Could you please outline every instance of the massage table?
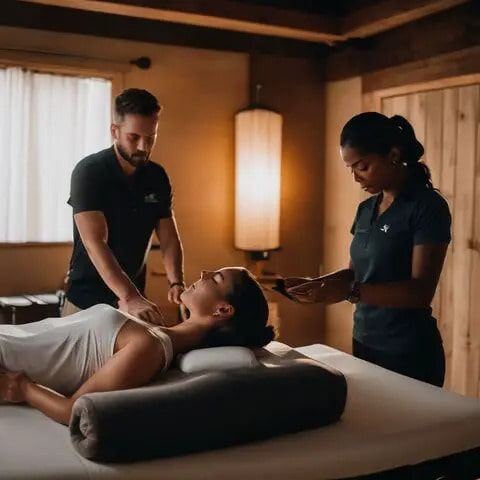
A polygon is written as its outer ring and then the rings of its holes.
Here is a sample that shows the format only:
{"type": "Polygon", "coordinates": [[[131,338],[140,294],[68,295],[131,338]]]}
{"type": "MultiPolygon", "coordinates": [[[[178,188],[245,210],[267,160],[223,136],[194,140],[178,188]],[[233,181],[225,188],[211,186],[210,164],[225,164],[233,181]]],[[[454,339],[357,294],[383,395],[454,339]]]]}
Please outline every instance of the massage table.
{"type": "Polygon", "coordinates": [[[269,353],[259,360],[264,363],[308,357],[341,371],[347,380],[348,390],[347,402],[341,421],[328,426],[276,437],[269,440],[195,454],[124,464],[102,464],[89,461],[79,455],[71,444],[68,428],[50,420],[37,411],[25,406],[0,404],[0,480],[70,479],[201,480],[211,479],[232,480],[274,479],[279,480],[364,479],[432,479],[472,480],[480,476],[480,404],[478,400],[461,396],[388,371],[327,346],[317,344],[294,349],[278,342],[271,342],[266,348],[269,353]]]}

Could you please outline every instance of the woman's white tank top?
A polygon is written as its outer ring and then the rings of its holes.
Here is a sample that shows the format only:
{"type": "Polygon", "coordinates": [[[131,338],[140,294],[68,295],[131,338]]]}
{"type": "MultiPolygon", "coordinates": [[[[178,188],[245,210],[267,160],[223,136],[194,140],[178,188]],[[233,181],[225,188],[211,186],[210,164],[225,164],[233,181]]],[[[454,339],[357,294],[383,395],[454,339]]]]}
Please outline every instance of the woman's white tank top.
{"type": "Polygon", "coordinates": [[[49,318],[41,321],[23,325],[0,325],[0,369],[17,372],[22,372],[34,382],[52,389],[67,396],[72,394],[90,377],[104,365],[113,354],[115,343],[118,333],[127,320],[131,320],[143,326],[161,342],[165,356],[165,365],[163,370],[167,369],[173,359],[173,350],[170,338],[158,327],[104,304],[99,304],[64,318],[49,318]]]}

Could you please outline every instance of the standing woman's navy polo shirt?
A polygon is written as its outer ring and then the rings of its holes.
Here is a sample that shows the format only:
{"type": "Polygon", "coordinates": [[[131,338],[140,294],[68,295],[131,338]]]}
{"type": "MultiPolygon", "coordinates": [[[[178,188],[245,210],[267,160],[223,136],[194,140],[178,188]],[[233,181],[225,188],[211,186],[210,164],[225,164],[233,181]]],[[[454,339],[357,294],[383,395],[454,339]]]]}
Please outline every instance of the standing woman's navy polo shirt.
{"type": "MultiPolygon", "coordinates": [[[[437,191],[421,186],[407,185],[396,197],[390,207],[376,218],[376,212],[383,194],[374,195],[359,205],[351,231],[353,238],[350,249],[350,254],[354,269],[356,282],[372,284],[380,284],[411,280],[413,249],[414,245],[427,244],[449,243],[451,239],[451,216],[447,202],[437,191]]],[[[436,326],[431,309],[403,308],[390,308],[374,306],[358,302],[354,316],[354,339],[371,348],[400,352],[418,348],[436,326]]]]}

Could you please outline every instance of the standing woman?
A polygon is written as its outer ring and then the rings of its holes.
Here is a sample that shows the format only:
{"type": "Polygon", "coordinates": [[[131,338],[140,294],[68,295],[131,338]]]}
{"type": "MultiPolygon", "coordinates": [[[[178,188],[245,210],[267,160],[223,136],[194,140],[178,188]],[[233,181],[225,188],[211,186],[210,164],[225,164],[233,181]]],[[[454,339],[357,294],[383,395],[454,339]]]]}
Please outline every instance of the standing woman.
{"type": "Polygon", "coordinates": [[[411,124],[403,117],[396,115],[390,118],[375,112],[366,112],[351,118],[343,128],[340,141],[342,159],[361,189],[373,195],[359,205],[351,231],[353,237],[350,249],[350,268],[311,280],[295,278],[286,279],[287,292],[301,302],[336,303],[345,300],[355,304],[352,353],[357,357],[410,377],[439,386],[444,385],[445,359],[442,342],[431,307],[450,239],[451,218],[447,202],[433,186],[429,169],[420,159],[424,153],[423,145],[417,140],[411,124]]]}

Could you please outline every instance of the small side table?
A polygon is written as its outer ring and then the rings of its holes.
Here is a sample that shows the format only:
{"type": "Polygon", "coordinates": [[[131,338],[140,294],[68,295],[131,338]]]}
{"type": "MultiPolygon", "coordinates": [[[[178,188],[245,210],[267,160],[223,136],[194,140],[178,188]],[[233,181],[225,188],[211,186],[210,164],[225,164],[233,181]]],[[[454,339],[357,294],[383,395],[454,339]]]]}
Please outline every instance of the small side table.
{"type": "Polygon", "coordinates": [[[59,297],[55,294],[37,294],[35,295],[25,294],[16,296],[0,297],[0,323],[5,323],[14,325],[19,324],[29,323],[51,317],[59,317],[59,297]]]}

